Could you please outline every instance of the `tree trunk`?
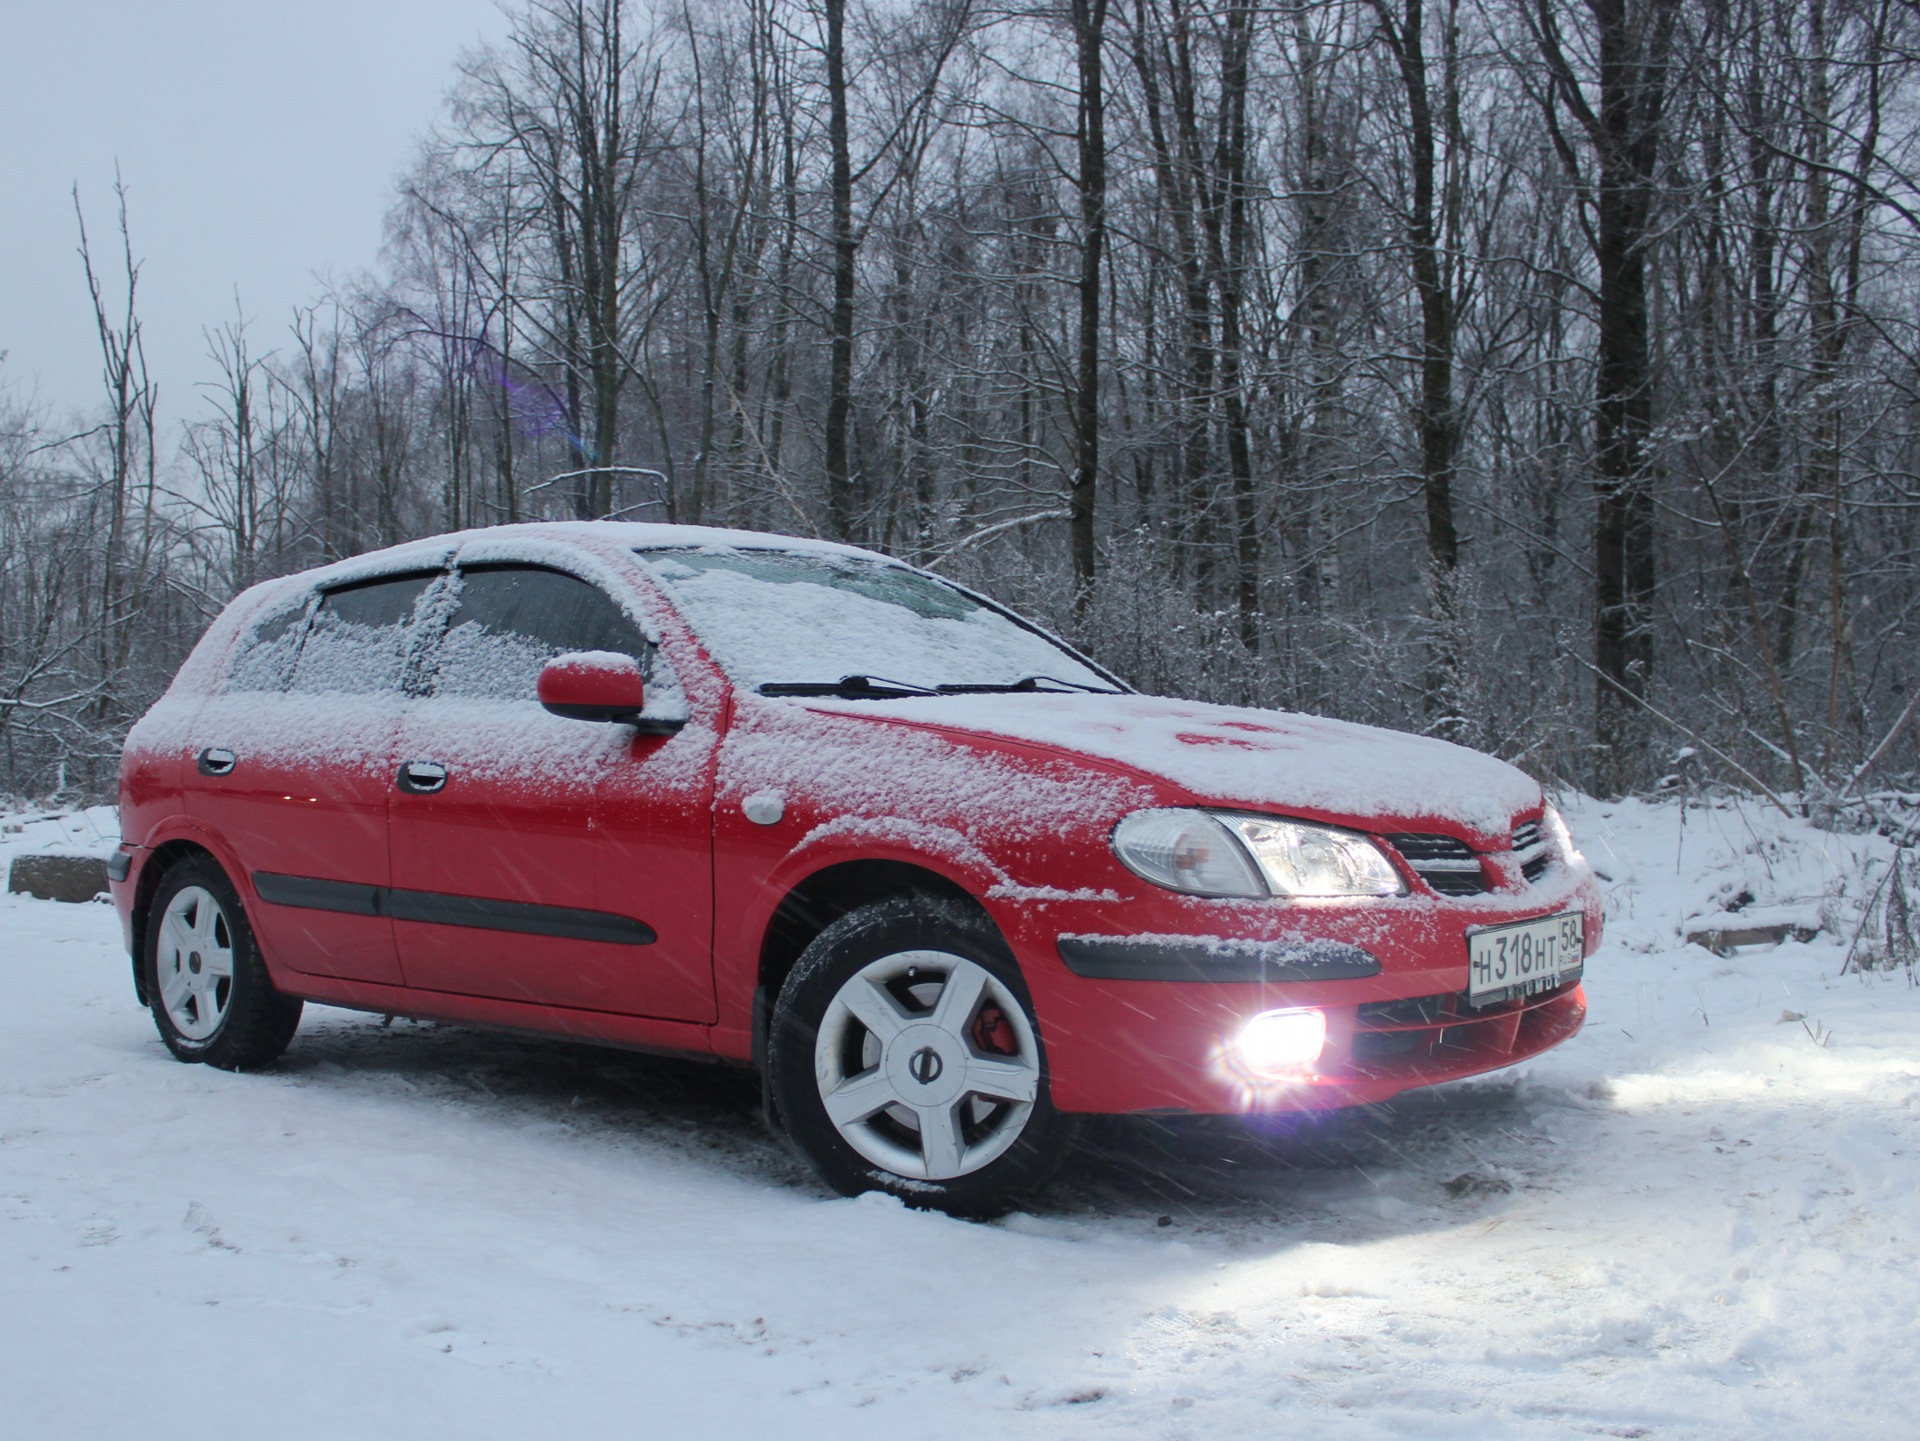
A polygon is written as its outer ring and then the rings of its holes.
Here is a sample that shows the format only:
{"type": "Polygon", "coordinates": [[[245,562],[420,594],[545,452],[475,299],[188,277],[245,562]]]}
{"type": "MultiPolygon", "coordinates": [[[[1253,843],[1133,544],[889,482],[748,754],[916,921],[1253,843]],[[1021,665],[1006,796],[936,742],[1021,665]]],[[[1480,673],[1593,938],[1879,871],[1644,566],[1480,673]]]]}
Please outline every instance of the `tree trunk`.
{"type": "MultiPolygon", "coordinates": [[[[1459,716],[1455,698],[1459,682],[1457,569],[1459,556],[1452,490],[1461,442],[1461,426],[1455,403],[1456,305],[1449,279],[1437,188],[1440,161],[1424,29],[1427,0],[1404,0],[1404,11],[1396,18],[1386,0],[1374,0],[1384,35],[1397,63],[1407,99],[1407,157],[1412,193],[1405,223],[1411,270],[1421,318],[1419,388],[1416,409],[1425,521],[1431,636],[1423,701],[1428,721],[1447,731],[1458,730],[1459,716]]],[[[1452,63],[1451,13],[1446,50],[1448,66],[1452,63]]]]}
{"type": "Polygon", "coordinates": [[[1619,794],[1634,784],[1643,766],[1646,734],[1645,707],[1654,658],[1655,541],[1652,451],[1653,379],[1649,331],[1647,266],[1672,45],[1681,0],[1587,0],[1597,47],[1597,110],[1589,104],[1559,42],[1553,0],[1536,0],[1533,22],[1554,84],[1547,117],[1564,156],[1570,156],[1557,127],[1561,107],[1571,111],[1585,129],[1595,157],[1592,242],[1598,273],[1595,397],[1595,735],[1598,753],[1597,785],[1604,794],[1619,794]]]}
{"type": "Polygon", "coordinates": [[[849,446],[851,406],[855,269],[858,245],[852,215],[852,180],[845,59],[845,0],[824,0],[826,31],[826,67],[829,108],[831,280],[830,353],[824,445],[829,527],[835,539],[855,540],[856,524],[849,446]]]}
{"type": "Polygon", "coordinates": [[[1101,278],[1102,255],[1105,246],[1107,196],[1103,49],[1108,0],[1073,0],[1072,15],[1079,74],[1079,193],[1082,247],[1078,292],[1078,343],[1073,420],[1075,465],[1070,494],[1070,543],[1073,577],[1073,602],[1076,614],[1085,615],[1096,576],[1095,515],[1099,467],[1101,278]]]}

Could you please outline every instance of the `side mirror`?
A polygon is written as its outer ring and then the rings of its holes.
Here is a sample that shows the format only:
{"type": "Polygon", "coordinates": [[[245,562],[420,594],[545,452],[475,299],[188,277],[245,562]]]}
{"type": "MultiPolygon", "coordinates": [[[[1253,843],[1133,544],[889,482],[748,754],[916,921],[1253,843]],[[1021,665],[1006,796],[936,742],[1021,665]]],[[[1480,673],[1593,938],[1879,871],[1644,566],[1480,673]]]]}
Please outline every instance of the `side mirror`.
{"type": "Polygon", "coordinates": [[[640,666],[634,658],[608,651],[564,653],[546,663],[538,678],[537,695],[544,708],[557,715],[578,720],[639,724],[644,703],[644,689],[640,666]]]}

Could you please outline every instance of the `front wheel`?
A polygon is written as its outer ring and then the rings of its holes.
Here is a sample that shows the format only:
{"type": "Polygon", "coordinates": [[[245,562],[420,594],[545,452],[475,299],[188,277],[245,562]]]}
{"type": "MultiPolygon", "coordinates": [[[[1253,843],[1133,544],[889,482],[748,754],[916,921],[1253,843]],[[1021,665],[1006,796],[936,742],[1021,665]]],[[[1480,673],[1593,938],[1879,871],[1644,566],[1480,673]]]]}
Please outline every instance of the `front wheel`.
{"type": "Polygon", "coordinates": [[[768,1044],[769,1081],[785,1128],[831,1186],[847,1195],[880,1188],[916,1205],[976,1216],[1002,1212],[1053,1174],[1070,1142],[1068,1123],[1050,1106],[1045,1056],[1024,983],[999,937],[980,921],[934,900],[900,900],[860,908],[826,928],[805,951],[780,992],[768,1044]]]}
{"type": "Polygon", "coordinates": [[[178,1059],[233,1070],[253,1069],[270,1063],[283,1053],[296,1031],[303,1009],[301,1000],[284,996],[273,987],[236,892],[221,869],[209,858],[195,857],[176,863],[162,878],[145,925],[145,982],[154,1021],[163,1041],[178,1059]]]}

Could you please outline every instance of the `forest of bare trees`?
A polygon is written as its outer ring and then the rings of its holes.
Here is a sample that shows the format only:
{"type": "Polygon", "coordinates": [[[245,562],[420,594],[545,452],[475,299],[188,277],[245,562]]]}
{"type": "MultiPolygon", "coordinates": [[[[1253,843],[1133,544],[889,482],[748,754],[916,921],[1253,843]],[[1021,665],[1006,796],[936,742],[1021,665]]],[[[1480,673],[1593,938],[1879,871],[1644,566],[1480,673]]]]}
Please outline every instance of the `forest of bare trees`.
{"type": "Polygon", "coordinates": [[[1050,622],[1145,689],[1330,713],[1457,738],[1599,793],[1718,781],[1802,805],[1915,782],[1920,584],[1920,9],[1904,0],[1171,0],[524,0],[505,45],[469,56],[395,200],[380,268],[288,317],[208,317],[207,404],[182,430],[158,426],[137,308],[138,202],[82,219],[105,387],[82,431],[0,397],[0,791],[107,790],[121,736],[225,599],[252,581],[426,532],[547,517],[625,517],[746,526],[859,541],[971,583],[1050,622]]]}

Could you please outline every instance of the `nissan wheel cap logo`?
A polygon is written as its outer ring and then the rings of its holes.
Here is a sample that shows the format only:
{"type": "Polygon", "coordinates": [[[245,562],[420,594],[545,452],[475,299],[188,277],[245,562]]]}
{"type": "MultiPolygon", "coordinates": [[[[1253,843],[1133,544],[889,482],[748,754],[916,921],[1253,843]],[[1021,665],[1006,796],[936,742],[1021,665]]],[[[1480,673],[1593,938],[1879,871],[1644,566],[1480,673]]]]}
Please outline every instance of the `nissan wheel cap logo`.
{"type": "Polygon", "coordinates": [[[942,1059],[932,1047],[922,1047],[909,1058],[908,1065],[909,1073],[915,1081],[923,1085],[929,1085],[939,1078],[944,1068],[942,1059]]]}

